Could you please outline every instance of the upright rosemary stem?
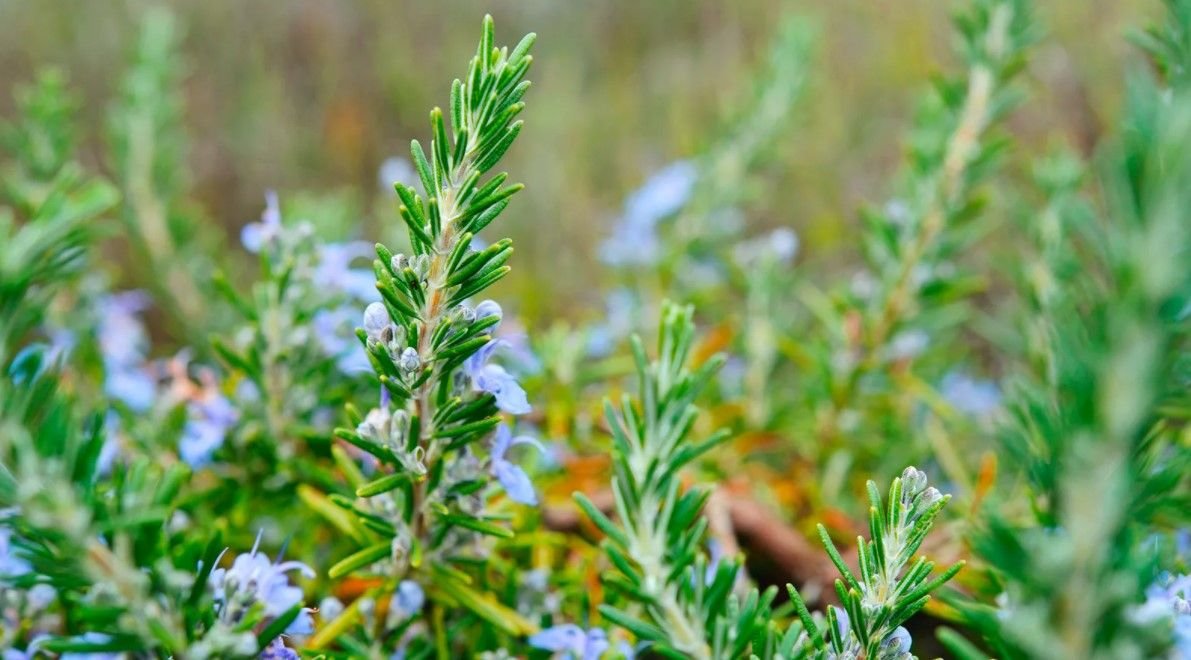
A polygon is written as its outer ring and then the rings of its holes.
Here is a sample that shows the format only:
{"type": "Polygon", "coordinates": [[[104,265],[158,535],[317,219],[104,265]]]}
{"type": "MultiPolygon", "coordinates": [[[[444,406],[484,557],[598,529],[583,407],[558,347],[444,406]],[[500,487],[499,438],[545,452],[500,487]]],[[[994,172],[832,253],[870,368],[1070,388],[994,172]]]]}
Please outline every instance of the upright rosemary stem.
{"type": "Polygon", "coordinates": [[[875,315],[876,322],[869,331],[857,334],[861,358],[849,371],[843,387],[831,397],[832,405],[824,428],[826,437],[833,438],[838,435],[839,417],[853,399],[860,378],[875,367],[881,350],[906,312],[911,300],[913,274],[946,227],[948,216],[964,189],[964,178],[979,147],[979,141],[991,122],[991,102],[996,89],[996,73],[989,62],[1002,60],[1007,53],[1012,10],[1008,4],[1000,4],[993,12],[984,38],[987,57],[974,63],[970,69],[965,97],[956,126],[948,141],[940,169],[919,229],[900,261],[893,283],[875,315]]]}

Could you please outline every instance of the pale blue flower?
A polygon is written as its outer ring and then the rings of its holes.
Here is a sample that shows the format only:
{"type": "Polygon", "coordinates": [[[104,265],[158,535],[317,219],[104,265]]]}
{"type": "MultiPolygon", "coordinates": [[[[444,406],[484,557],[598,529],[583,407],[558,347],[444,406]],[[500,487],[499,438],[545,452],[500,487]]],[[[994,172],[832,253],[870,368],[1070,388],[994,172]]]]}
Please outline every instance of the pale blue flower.
{"type": "Polygon", "coordinates": [[[142,291],[128,291],[102,296],[97,303],[99,318],[97,326],[97,341],[104,365],[105,375],[104,390],[110,398],[121,402],[136,412],[142,412],[151,407],[156,398],[156,381],[147,371],[144,364],[149,350],[148,334],[138,315],[150,305],[149,297],[142,291]]]}
{"type": "Polygon", "coordinates": [[[713,582],[718,571],[719,566],[725,555],[721,543],[715,539],[708,540],[708,562],[705,570],[704,581],[707,586],[713,582]]]}
{"type": "Polygon", "coordinates": [[[628,197],[625,206],[625,216],[633,221],[655,223],[679,211],[688,201],[697,180],[697,168],[692,161],[678,161],[664,167],[648,179],[646,183],[628,197]]]}
{"type": "Polygon", "coordinates": [[[221,447],[229,430],[239,418],[239,413],[225,397],[215,392],[208,392],[202,399],[190,402],[187,406],[188,417],[179,444],[179,456],[192,467],[197,469],[208,464],[216,450],[221,447]]]}
{"type": "Polygon", "coordinates": [[[496,430],[490,456],[490,472],[499,482],[513,501],[529,505],[536,505],[538,501],[531,480],[521,467],[512,463],[504,457],[511,447],[522,444],[529,444],[543,452],[542,444],[534,438],[522,435],[514,438],[508,426],[501,423],[496,430]]]}
{"type": "Polygon", "coordinates": [[[272,640],[266,648],[262,651],[258,657],[259,660],[300,660],[300,655],[296,652],[285,645],[281,637],[277,637],[272,640]]]}
{"type": "Polygon", "coordinates": [[[492,300],[484,300],[475,307],[475,318],[479,320],[494,316],[498,318],[498,324],[492,328],[499,327],[499,322],[503,317],[503,311],[500,305],[496,302],[492,300]]]}
{"type": "Polygon", "coordinates": [[[905,627],[899,627],[881,642],[880,647],[880,658],[885,659],[898,660],[909,656],[912,644],[912,639],[910,634],[905,627]]]}
{"type": "Polygon", "coordinates": [[[96,462],[96,473],[102,476],[109,474],[114,463],[120,452],[120,446],[119,437],[122,423],[118,414],[110,409],[105,416],[104,425],[104,441],[96,462]]]}
{"type": "Polygon", "coordinates": [[[312,276],[312,281],[320,290],[341,293],[362,301],[380,300],[380,295],[376,287],[375,275],[371,267],[351,267],[352,262],[363,259],[371,260],[375,255],[372,245],[362,241],[324,244],[318,247],[318,262],[312,276]]]}
{"type": "Polygon", "coordinates": [[[407,618],[417,614],[422,610],[425,602],[425,595],[423,590],[417,582],[410,580],[403,580],[399,584],[393,598],[391,606],[397,609],[401,618],[407,618]]]}
{"type": "MultiPolygon", "coordinates": [[[[118,660],[122,658],[124,654],[113,652],[87,652],[83,653],[64,653],[59,656],[59,660],[118,660]]],[[[76,641],[98,644],[109,642],[111,637],[102,633],[92,632],[88,632],[77,638],[76,641]]]]}
{"type": "Polygon", "coordinates": [[[266,208],[262,214],[260,222],[250,223],[243,227],[241,233],[241,242],[245,249],[252,253],[259,253],[267,243],[276,242],[280,237],[282,230],[281,215],[278,197],[275,191],[266,191],[266,208]]]}
{"type": "Polygon", "coordinates": [[[511,374],[499,365],[489,364],[489,360],[496,349],[504,345],[503,340],[492,340],[467,359],[463,366],[463,371],[470,380],[474,390],[490,393],[495,397],[497,406],[502,411],[516,415],[524,414],[531,411],[525,391],[511,374]]]}
{"type": "Polygon", "coordinates": [[[997,385],[991,381],[974,379],[961,371],[952,371],[945,376],[941,382],[939,388],[940,393],[956,410],[973,417],[982,417],[992,414],[1001,406],[1001,392],[997,385]]]}
{"type": "Polygon", "coordinates": [[[32,568],[26,560],[15,553],[15,548],[12,542],[13,534],[12,530],[5,527],[0,527],[0,578],[14,578],[28,574],[32,568]]]}
{"type": "Polygon", "coordinates": [[[609,292],[605,300],[605,312],[603,321],[591,327],[588,332],[586,350],[591,357],[604,357],[610,354],[619,342],[631,333],[639,313],[639,306],[635,294],[628,289],[618,288],[609,292]]]}
{"type": "Polygon", "coordinates": [[[660,245],[656,232],[657,223],[676,213],[687,203],[697,180],[697,169],[691,161],[680,161],[671,164],[656,173],[640,188],[629,196],[625,204],[624,213],[615,227],[612,235],[605,240],[600,249],[601,258],[610,265],[638,265],[652,263],[657,259],[660,245]]]}
{"type": "Polygon", "coordinates": [[[586,631],[574,624],[561,624],[542,630],[529,638],[528,643],[533,647],[554,652],[560,657],[576,660],[598,660],[610,646],[606,634],[601,628],[593,628],[586,631]]]}
{"type": "MultiPolygon", "coordinates": [[[[273,618],[281,615],[303,602],[303,594],[300,588],[291,584],[287,572],[296,570],[306,578],[312,578],[316,575],[308,565],[297,561],[271,561],[264,555],[258,552],[260,538],[259,534],[250,553],[237,556],[230,569],[218,568],[211,571],[209,583],[220,609],[220,616],[225,622],[235,623],[244,612],[258,602],[262,604],[265,616],[273,618]]],[[[308,634],[313,632],[313,623],[308,609],[304,609],[286,630],[286,634],[308,634]]]]}
{"type": "Polygon", "coordinates": [[[381,189],[390,193],[394,193],[394,184],[398,182],[410,187],[416,186],[419,180],[419,176],[408,159],[400,156],[394,156],[383,161],[378,170],[378,178],[381,189]]]}
{"type": "Polygon", "coordinates": [[[1179,658],[1191,658],[1191,575],[1173,576],[1164,572],[1146,591],[1147,601],[1137,609],[1133,616],[1144,622],[1166,619],[1171,620],[1174,646],[1179,658]]]}
{"type": "MultiPolygon", "coordinates": [[[[356,308],[349,304],[329,309],[320,309],[311,320],[311,329],[324,354],[334,359],[337,367],[342,373],[350,375],[371,371],[371,365],[363,347],[354,334],[354,327],[358,313],[356,308]]],[[[370,308],[381,303],[373,303],[370,308]]]]}

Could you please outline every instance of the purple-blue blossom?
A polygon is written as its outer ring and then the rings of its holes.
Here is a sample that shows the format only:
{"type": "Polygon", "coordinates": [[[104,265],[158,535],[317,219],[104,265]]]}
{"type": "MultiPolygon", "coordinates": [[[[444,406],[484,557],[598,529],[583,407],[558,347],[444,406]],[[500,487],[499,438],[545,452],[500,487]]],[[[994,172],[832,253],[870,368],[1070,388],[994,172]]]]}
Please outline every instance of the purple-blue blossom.
{"type": "Polygon", "coordinates": [[[150,306],[150,298],[142,291],[127,291],[102,296],[97,303],[98,318],[97,329],[97,341],[104,365],[105,377],[105,393],[111,398],[121,402],[135,412],[143,412],[152,406],[157,394],[156,381],[144,366],[149,349],[148,334],[138,315],[150,306]]]}
{"type": "Polygon", "coordinates": [[[516,415],[525,414],[531,411],[525,391],[511,374],[501,366],[488,363],[497,348],[504,346],[504,341],[495,339],[482,347],[464,362],[463,371],[470,380],[474,390],[490,393],[495,397],[497,407],[504,412],[516,415]]]}
{"type": "Polygon", "coordinates": [[[696,183],[698,174],[696,166],[691,161],[681,161],[670,164],[657,172],[626,200],[623,214],[611,234],[600,247],[601,258],[610,265],[639,265],[651,263],[657,259],[660,245],[656,232],[657,223],[678,212],[688,201],[696,183]]]}
{"type": "MultiPolygon", "coordinates": [[[[297,561],[273,561],[258,551],[261,537],[259,533],[250,553],[237,556],[230,569],[218,568],[211,571],[209,582],[219,608],[220,618],[227,623],[236,623],[250,607],[258,603],[262,604],[265,616],[271,618],[278,617],[303,602],[303,591],[291,583],[287,572],[295,571],[307,578],[312,578],[316,575],[308,565],[297,561]]],[[[314,631],[309,609],[304,608],[286,630],[287,634],[308,634],[314,631]]]]}
{"type": "Polygon", "coordinates": [[[591,357],[604,357],[610,354],[617,344],[632,332],[639,307],[635,294],[628,289],[618,288],[609,292],[605,300],[605,312],[603,321],[591,327],[588,332],[586,350],[591,357]]]}
{"type": "Polygon", "coordinates": [[[199,399],[193,400],[187,404],[188,417],[179,442],[179,455],[183,460],[194,468],[200,468],[208,464],[216,450],[221,447],[229,430],[238,420],[239,414],[227,398],[215,391],[208,389],[199,399]]]}
{"type": "Polygon", "coordinates": [[[419,178],[410,161],[406,157],[394,156],[384,160],[378,169],[378,180],[382,190],[394,195],[394,185],[398,182],[411,187],[416,186],[419,178]]]}
{"type": "Polygon", "coordinates": [[[412,580],[403,580],[398,585],[390,605],[401,620],[415,615],[421,611],[425,602],[425,593],[419,584],[412,580]]]}
{"type": "Polygon", "coordinates": [[[592,628],[586,631],[574,624],[561,624],[542,630],[529,638],[528,643],[535,648],[554,652],[559,657],[574,660],[598,660],[610,646],[606,634],[601,628],[592,628]]]}
{"type": "Polygon", "coordinates": [[[299,660],[300,656],[296,651],[286,646],[281,636],[273,639],[263,651],[258,655],[258,660],[299,660]]]}
{"type": "Polygon", "coordinates": [[[1146,591],[1147,601],[1137,609],[1134,616],[1144,622],[1148,622],[1166,619],[1171,620],[1174,649],[1180,658],[1191,658],[1191,575],[1181,575],[1175,576],[1164,572],[1146,591]]]}
{"type": "MultiPolygon", "coordinates": [[[[371,371],[371,365],[363,348],[353,332],[358,312],[354,306],[343,305],[328,309],[320,309],[311,320],[311,328],[314,336],[326,356],[334,359],[337,367],[342,373],[350,375],[371,371]]],[[[374,305],[381,305],[373,302],[369,309],[374,305]]]]}
{"type": "Polygon", "coordinates": [[[14,546],[12,542],[13,534],[12,530],[0,526],[0,579],[19,577],[28,573],[32,569],[27,561],[16,554],[14,546]]]}
{"type": "Polygon", "coordinates": [[[501,423],[496,429],[490,456],[490,472],[499,482],[513,501],[529,505],[536,505],[538,501],[530,478],[521,467],[508,461],[505,456],[510,447],[527,443],[542,451],[542,445],[534,438],[524,435],[514,438],[509,427],[501,423]]]}
{"type": "Polygon", "coordinates": [[[896,630],[884,639],[880,645],[880,659],[898,660],[909,657],[912,644],[912,639],[910,634],[906,628],[899,626],[896,630]]]}
{"type": "Polygon", "coordinates": [[[376,286],[375,275],[371,267],[352,267],[352,263],[361,260],[370,260],[376,256],[371,245],[362,241],[323,244],[318,247],[318,260],[312,276],[313,284],[322,291],[342,293],[361,301],[372,301],[381,299],[376,286]]]}
{"type": "Polygon", "coordinates": [[[939,387],[940,393],[956,410],[973,417],[982,417],[992,414],[1000,407],[1001,399],[1001,391],[993,381],[975,379],[960,371],[951,371],[942,380],[939,387]]]}
{"type": "Polygon", "coordinates": [[[243,227],[241,233],[241,242],[245,249],[252,253],[259,253],[266,244],[278,241],[282,231],[281,214],[278,197],[275,191],[270,190],[265,193],[266,207],[262,214],[260,222],[250,223],[243,227]]]}

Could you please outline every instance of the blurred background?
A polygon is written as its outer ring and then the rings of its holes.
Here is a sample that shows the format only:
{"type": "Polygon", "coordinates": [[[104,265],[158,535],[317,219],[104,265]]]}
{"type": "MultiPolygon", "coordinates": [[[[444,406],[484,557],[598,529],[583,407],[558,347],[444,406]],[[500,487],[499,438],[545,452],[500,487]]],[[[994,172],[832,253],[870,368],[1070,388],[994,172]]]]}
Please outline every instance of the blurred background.
{"type": "MultiPolygon", "coordinates": [[[[449,80],[462,72],[474,49],[473,38],[485,11],[495,15],[499,41],[513,41],[528,30],[540,34],[524,133],[506,161],[507,171],[529,189],[514,202],[502,226],[519,247],[514,272],[497,295],[519,298],[529,320],[593,316],[602,306],[594,282],[606,277],[595,253],[626,195],[665,163],[700,152],[748,94],[750,74],[764,61],[772,34],[785,14],[805,15],[818,27],[818,46],[808,91],[759,173],[747,215],[756,228],[792,225],[802,238],[805,258],[827,255],[847,261],[858,207],[886,192],[902,151],[905,127],[918,92],[949,61],[948,3],[931,0],[744,0],[602,0],[590,2],[515,0],[500,2],[359,0],[355,2],[198,0],[172,3],[182,26],[190,196],[200,206],[197,216],[217,225],[233,244],[242,225],[259,217],[266,188],[285,196],[299,190],[333,196],[357,218],[343,218],[344,232],[390,241],[399,230],[393,194],[379,184],[378,168],[387,157],[406,154],[408,141],[428,135],[427,109],[447,102],[449,80]]],[[[1013,115],[1014,148],[1043,153],[1058,141],[1086,154],[1119,111],[1121,76],[1130,65],[1126,30],[1149,21],[1161,3],[1129,0],[1117,2],[1040,1],[1039,15],[1050,32],[1029,66],[1031,102],[1013,115]]],[[[0,115],[13,113],[12,88],[49,64],[62,68],[83,100],[84,159],[101,169],[105,115],[128,62],[145,2],[0,1],[0,115]]]]}

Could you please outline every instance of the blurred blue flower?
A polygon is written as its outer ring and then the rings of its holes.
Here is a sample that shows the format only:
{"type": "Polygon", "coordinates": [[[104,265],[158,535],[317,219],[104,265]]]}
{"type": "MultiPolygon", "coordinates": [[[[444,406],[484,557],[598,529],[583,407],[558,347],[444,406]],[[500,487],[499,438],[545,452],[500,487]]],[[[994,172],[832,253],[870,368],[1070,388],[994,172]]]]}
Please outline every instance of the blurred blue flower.
{"type": "MultiPolygon", "coordinates": [[[[358,312],[351,304],[328,309],[320,309],[312,318],[311,329],[324,354],[335,359],[338,369],[345,374],[357,374],[371,371],[371,366],[364,349],[354,334],[354,328],[358,312]]],[[[374,302],[367,308],[371,310],[378,304],[383,312],[383,305],[374,302]]],[[[366,313],[365,320],[366,331],[369,322],[366,313]]]]}
{"type": "Polygon", "coordinates": [[[361,259],[371,260],[375,255],[372,245],[362,241],[352,241],[343,243],[332,243],[320,245],[318,249],[318,262],[312,277],[313,283],[323,291],[341,292],[361,301],[380,300],[380,295],[376,287],[375,275],[371,267],[351,267],[352,262],[361,259]]]}
{"type": "Polygon", "coordinates": [[[529,436],[518,436],[514,438],[508,426],[502,423],[496,429],[490,456],[490,471],[506,491],[511,499],[522,504],[537,505],[537,497],[530,479],[523,469],[507,460],[505,456],[510,447],[522,444],[529,444],[543,452],[543,448],[538,440],[529,436]]]}
{"type": "Polygon", "coordinates": [[[144,369],[149,347],[148,334],[138,315],[149,307],[150,299],[143,291],[127,291],[103,296],[96,303],[98,315],[97,340],[105,371],[105,393],[113,399],[122,402],[135,412],[142,412],[151,407],[156,397],[156,380],[144,369]]]}
{"type": "MultiPolygon", "coordinates": [[[[108,652],[92,652],[72,653],[68,652],[60,655],[58,660],[119,660],[124,657],[122,653],[108,652]]],[[[98,644],[108,642],[112,639],[110,636],[101,633],[93,632],[88,632],[77,638],[76,641],[98,644]]]]}
{"type": "Polygon", "coordinates": [[[472,383],[473,389],[495,395],[497,407],[502,411],[516,415],[524,414],[531,411],[525,391],[511,374],[502,367],[488,362],[495,350],[505,344],[502,340],[492,340],[464,361],[463,370],[472,383]]]}
{"type": "Polygon", "coordinates": [[[250,223],[243,227],[241,233],[241,242],[245,249],[252,253],[259,253],[265,244],[278,241],[282,231],[281,214],[277,193],[271,190],[266,192],[266,207],[262,214],[260,222],[250,223]]]}
{"type": "Polygon", "coordinates": [[[660,245],[656,232],[657,223],[678,212],[688,201],[697,180],[697,168],[691,161],[680,161],[671,164],[657,172],[626,200],[624,211],[613,232],[600,247],[601,260],[610,265],[639,265],[651,263],[657,259],[660,245]]]}
{"type": "Polygon", "coordinates": [[[378,170],[378,178],[381,189],[391,194],[394,194],[394,184],[399,182],[407,186],[415,187],[420,178],[411,163],[406,157],[394,156],[383,161],[378,170]]]}
{"type": "Polygon", "coordinates": [[[296,652],[285,645],[281,637],[278,637],[273,639],[265,649],[258,655],[258,660],[300,660],[300,655],[296,652]]]}
{"type": "Polygon", "coordinates": [[[417,582],[410,580],[404,580],[399,583],[390,607],[397,608],[399,616],[403,619],[415,615],[422,610],[425,602],[425,595],[423,590],[417,582]]]}
{"type": "Polygon", "coordinates": [[[606,634],[601,628],[593,628],[586,631],[574,624],[561,624],[542,630],[529,638],[528,643],[535,648],[551,651],[563,657],[575,660],[598,660],[610,646],[606,634]]]}
{"type": "MultiPolygon", "coordinates": [[[[265,616],[272,618],[278,617],[303,602],[303,594],[300,588],[291,584],[287,572],[296,570],[306,578],[316,577],[314,571],[304,563],[296,561],[271,561],[258,551],[261,536],[259,533],[250,553],[237,556],[230,569],[218,568],[211,571],[209,583],[220,610],[220,617],[226,622],[235,623],[243,613],[257,603],[262,603],[265,616]]],[[[313,623],[308,609],[304,609],[286,630],[286,634],[308,634],[313,632],[313,623]]]]}
{"type": "Polygon", "coordinates": [[[238,419],[240,415],[227,398],[210,388],[201,399],[192,401],[187,405],[188,419],[183,429],[182,436],[179,442],[179,453],[182,459],[193,468],[199,468],[207,465],[215,452],[223,443],[228,432],[238,419]]]}
{"type": "Polygon", "coordinates": [[[974,379],[960,371],[952,371],[945,375],[939,386],[940,394],[957,410],[972,417],[982,417],[992,414],[1000,407],[1001,399],[1001,393],[999,387],[992,381],[974,379]]]}
{"type": "Polygon", "coordinates": [[[1171,619],[1173,626],[1173,643],[1179,658],[1191,658],[1191,575],[1174,576],[1164,572],[1146,591],[1147,601],[1134,612],[1134,617],[1146,623],[1158,620],[1171,619]]]}
{"type": "Polygon", "coordinates": [[[837,628],[834,632],[842,642],[846,645],[851,634],[850,619],[846,611],[840,608],[829,606],[831,610],[835,612],[837,628]]]}
{"type": "Polygon", "coordinates": [[[586,350],[589,356],[596,357],[605,357],[613,351],[618,343],[632,332],[639,307],[636,296],[633,292],[625,288],[618,288],[609,292],[605,300],[605,313],[603,321],[588,329],[586,350]]]}
{"type": "Polygon", "coordinates": [[[32,569],[27,561],[15,554],[12,542],[13,531],[7,528],[0,526],[0,578],[15,578],[26,574],[32,569]]]}

